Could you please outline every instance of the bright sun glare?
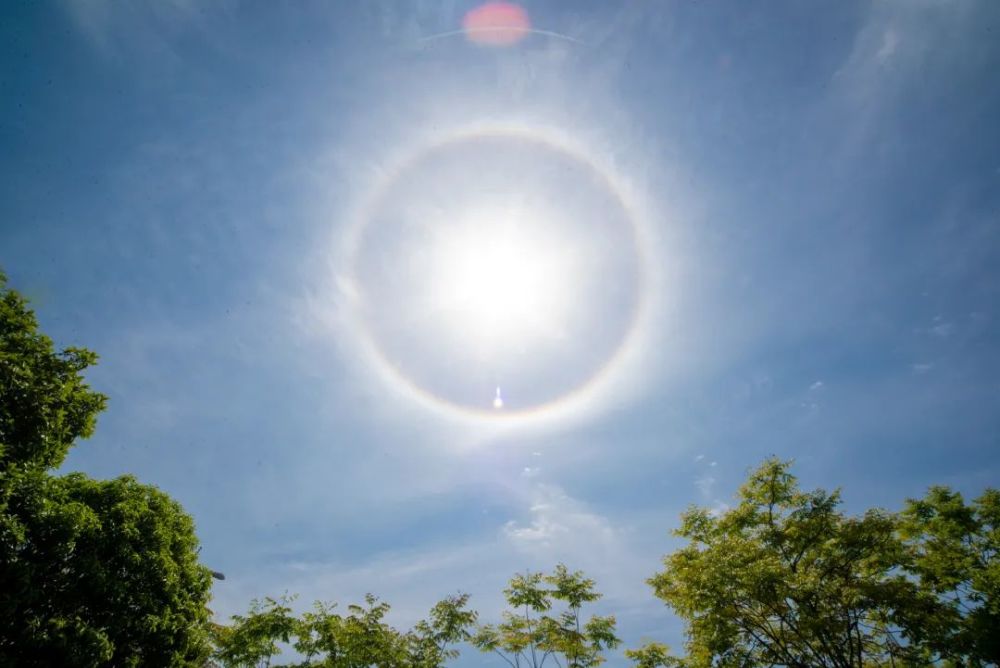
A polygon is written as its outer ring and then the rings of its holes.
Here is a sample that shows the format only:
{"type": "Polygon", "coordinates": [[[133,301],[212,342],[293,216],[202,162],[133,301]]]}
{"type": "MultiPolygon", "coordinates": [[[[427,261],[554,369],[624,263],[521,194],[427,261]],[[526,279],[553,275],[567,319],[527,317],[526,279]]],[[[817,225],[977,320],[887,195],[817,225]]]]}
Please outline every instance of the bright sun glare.
{"type": "Polygon", "coordinates": [[[369,358],[393,385],[429,406],[462,412],[500,409],[527,418],[544,408],[580,407],[596,396],[632,340],[643,297],[642,268],[634,212],[615,175],[588,152],[553,131],[491,125],[434,139],[401,158],[374,187],[359,211],[357,237],[350,245],[352,274],[343,281],[369,358]]]}
{"type": "Polygon", "coordinates": [[[444,317],[444,324],[471,338],[467,343],[490,346],[500,343],[519,345],[540,337],[558,337],[563,335],[568,308],[572,299],[572,267],[565,242],[560,243],[541,234],[522,216],[507,214],[484,214],[471,217],[469,221],[452,228],[438,240],[431,256],[433,275],[430,290],[434,306],[444,317]]]}

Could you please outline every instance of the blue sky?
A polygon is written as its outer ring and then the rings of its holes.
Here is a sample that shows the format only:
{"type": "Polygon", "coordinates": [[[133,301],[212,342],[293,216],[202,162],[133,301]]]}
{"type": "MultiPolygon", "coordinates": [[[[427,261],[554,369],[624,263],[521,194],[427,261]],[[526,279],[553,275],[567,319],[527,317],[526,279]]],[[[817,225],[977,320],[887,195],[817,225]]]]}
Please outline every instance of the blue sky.
{"type": "MultiPolygon", "coordinates": [[[[680,645],[680,626],[642,582],[676,543],[668,534],[688,503],[723,507],[749,469],[770,453],[794,459],[804,486],[842,487],[847,508],[890,507],[938,482],[972,493],[1000,480],[1000,220],[999,7],[991,1],[524,3],[535,26],[573,39],[534,34],[509,48],[484,48],[457,36],[420,41],[457,28],[474,2],[259,3],[174,1],[127,5],[97,1],[8,6],[0,26],[0,261],[15,287],[32,297],[44,328],[62,345],[85,345],[103,356],[89,377],[111,399],[96,436],[75,449],[64,467],[104,478],[130,472],[175,496],[196,519],[205,562],[228,575],[214,591],[217,612],[237,613],[254,597],[292,590],[303,599],[353,601],[369,590],[389,599],[403,624],[455,589],[467,590],[487,618],[497,613],[502,583],[518,569],[550,567],[561,560],[594,576],[628,643],[647,636],[680,645]],[[648,300],[640,330],[612,379],[574,410],[501,429],[493,418],[461,419],[427,406],[374,369],[345,310],[343,247],[374,187],[412,147],[482,124],[521,127],[575,146],[634,201],[647,279],[639,286],[624,280],[635,258],[619,244],[592,244],[584,262],[608,261],[579,303],[613,335],[629,298],[648,300]]],[[[405,310],[388,285],[368,311],[387,322],[383,341],[404,364],[423,364],[439,339],[417,337],[393,318],[405,310]]],[[[553,210],[584,206],[584,191],[567,186],[553,210]]],[[[471,147],[470,173],[481,174],[487,149],[471,147]]],[[[555,165],[563,154],[536,142],[527,147],[555,165]]],[[[530,359],[524,366],[544,381],[556,367],[530,359]]],[[[423,372],[461,374],[436,357],[423,372]]],[[[437,184],[432,166],[412,178],[437,184]]],[[[572,376],[584,355],[559,367],[572,376]]],[[[373,276],[396,276],[373,260],[373,276]]]]}

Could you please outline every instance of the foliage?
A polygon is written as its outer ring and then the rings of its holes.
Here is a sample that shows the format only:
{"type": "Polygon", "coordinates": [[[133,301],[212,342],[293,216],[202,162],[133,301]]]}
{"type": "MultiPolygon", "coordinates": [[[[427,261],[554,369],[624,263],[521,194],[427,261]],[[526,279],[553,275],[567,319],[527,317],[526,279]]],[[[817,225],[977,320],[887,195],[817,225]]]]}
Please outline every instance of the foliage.
{"type": "Polygon", "coordinates": [[[1000,664],[1000,524],[1000,491],[991,488],[967,506],[960,493],[939,486],[931,488],[923,500],[908,500],[902,513],[901,530],[910,558],[908,568],[943,605],[936,618],[915,620],[922,631],[919,641],[931,648],[935,654],[960,663],[967,657],[971,664],[1000,664]]]}
{"type": "Polygon", "coordinates": [[[431,668],[442,665],[449,659],[456,658],[459,653],[455,644],[469,640],[471,636],[470,630],[478,620],[478,613],[466,608],[469,598],[468,594],[458,594],[446,598],[440,601],[431,609],[428,620],[422,620],[415,625],[410,637],[411,654],[414,666],[421,668],[431,668]]]}
{"type": "Polygon", "coordinates": [[[224,666],[255,667],[261,665],[266,666],[270,665],[271,658],[280,653],[279,643],[288,643],[296,628],[297,622],[291,614],[290,599],[284,598],[279,601],[271,598],[267,598],[263,601],[253,601],[247,616],[234,615],[232,626],[214,626],[213,631],[213,639],[217,648],[215,656],[224,666]]]}
{"type": "Polygon", "coordinates": [[[634,662],[636,668],[673,668],[683,666],[683,662],[670,654],[670,650],[668,646],[657,642],[651,642],[635,650],[625,649],[625,656],[634,662]]]}
{"type": "Polygon", "coordinates": [[[307,649],[307,656],[316,649],[326,653],[325,661],[318,665],[341,666],[401,666],[405,664],[408,653],[407,637],[383,621],[391,606],[369,594],[365,599],[365,606],[350,605],[346,616],[334,614],[330,605],[325,608],[318,603],[316,612],[306,616],[297,647],[307,649]]]}
{"type": "Polygon", "coordinates": [[[875,509],[854,518],[839,512],[839,492],[802,492],[789,471],[790,463],[771,459],[751,474],[739,493],[737,506],[719,515],[694,507],[684,513],[678,534],[691,542],[664,559],[665,569],[649,580],[656,593],[684,619],[687,625],[687,656],[682,660],[659,656],[659,649],[631,655],[641,665],[855,667],[940,664],[977,666],[996,662],[997,596],[997,492],[989,491],[971,507],[966,507],[959,496],[943,488],[933,488],[925,501],[911,501],[902,516],[875,509]]]}
{"type": "Polygon", "coordinates": [[[37,471],[5,476],[2,483],[4,499],[0,514],[0,620],[0,662],[4,665],[185,665],[202,659],[207,652],[205,628],[210,575],[197,561],[193,524],[178,504],[161,492],[127,477],[109,481],[94,481],[80,474],[52,478],[37,471]]]}
{"type": "Polygon", "coordinates": [[[106,397],[89,389],[80,372],[96,362],[98,356],[83,348],[68,348],[58,353],[54,351],[52,341],[38,330],[37,320],[22,296],[14,290],[6,289],[6,278],[0,271],[0,472],[14,467],[47,469],[59,466],[75,439],[91,436],[97,415],[105,407],[106,397]]]}
{"type": "Polygon", "coordinates": [[[289,599],[255,602],[247,616],[234,616],[232,626],[215,627],[214,638],[217,648],[214,658],[226,668],[270,666],[273,658],[280,653],[280,644],[291,645],[306,659],[297,666],[323,666],[333,668],[437,668],[458,654],[453,645],[469,637],[468,629],[476,620],[476,613],[466,609],[469,596],[461,594],[443,599],[433,607],[428,620],[419,621],[409,632],[400,632],[384,621],[391,606],[371,595],[366,596],[365,605],[349,605],[345,616],[335,612],[336,605],[317,602],[313,610],[296,618],[288,607],[289,599]]]}
{"type": "Polygon", "coordinates": [[[615,635],[615,619],[611,616],[592,616],[584,623],[581,617],[582,605],[600,599],[593,580],[588,579],[579,571],[571,572],[561,563],[549,576],[539,572],[531,572],[513,577],[504,593],[511,610],[503,612],[503,621],[496,625],[481,625],[471,639],[472,644],[484,652],[496,652],[512,666],[526,665],[535,668],[540,668],[551,657],[557,665],[564,665],[568,668],[581,668],[599,665],[604,662],[602,651],[616,647],[621,642],[615,635]],[[549,614],[558,601],[565,608],[557,615],[549,614]]]}
{"type": "Polygon", "coordinates": [[[201,664],[209,649],[206,636],[209,571],[197,564],[194,525],[178,504],[158,490],[126,477],[110,481],[94,481],[78,473],[54,478],[45,471],[61,463],[74,440],[91,435],[97,414],[103,408],[106,397],[90,390],[80,373],[97,359],[92,352],[72,348],[56,354],[49,338],[38,332],[36,320],[23,297],[5,287],[5,280],[0,274],[0,664],[26,666],[167,666],[201,664]]]}

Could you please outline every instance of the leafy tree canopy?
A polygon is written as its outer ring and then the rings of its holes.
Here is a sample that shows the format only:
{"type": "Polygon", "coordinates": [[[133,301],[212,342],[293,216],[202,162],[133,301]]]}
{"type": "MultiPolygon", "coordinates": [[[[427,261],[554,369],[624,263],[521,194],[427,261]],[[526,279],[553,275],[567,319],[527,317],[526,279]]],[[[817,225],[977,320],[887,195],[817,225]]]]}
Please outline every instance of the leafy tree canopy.
{"type": "Polygon", "coordinates": [[[625,650],[625,656],[633,661],[636,668],[672,668],[684,665],[683,661],[671,655],[669,646],[656,642],[651,642],[635,650],[629,649],[625,650]]]}
{"type": "Polygon", "coordinates": [[[901,515],[900,531],[908,551],[908,569],[928,593],[936,597],[942,607],[937,618],[917,619],[921,633],[918,639],[939,655],[959,663],[969,659],[971,664],[986,663],[1000,666],[1000,490],[989,489],[970,504],[966,504],[961,494],[944,487],[931,487],[924,499],[908,501],[901,515]]]}
{"type": "Polygon", "coordinates": [[[632,655],[639,665],[736,666],[854,667],[939,664],[980,666],[997,664],[998,496],[992,489],[969,507],[952,491],[935,487],[923,501],[910,501],[902,515],[873,509],[856,518],[839,512],[840,492],[801,492],[787,462],[771,459],[754,471],[739,492],[736,507],[719,514],[698,507],[687,510],[676,533],[690,543],[664,559],[665,569],[649,580],[655,592],[687,622],[687,655],[683,660],[667,657],[654,647],[632,655]]]}
{"type": "Polygon", "coordinates": [[[38,324],[24,297],[15,291],[6,288],[6,276],[0,271],[0,470],[16,467],[49,469],[60,465],[75,439],[89,437],[94,429],[97,415],[105,406],[106,396],[91,390],[80,373],[97,361],[97,355],[85,349],[71,347],[59,352],[54,352],[52,340],[38,331],[38,324]]]}
{"type": "Polygon", "coordinates": [[[81,374],[97,358],[93,353],[76,347],[55,353],[50,339],[39,332],[37,322],[25,299],[7,286],[0,274],[0,665],[37,666],[175,666],[200,664],[209,650],[207,639],[209,571],[197,563],[197,543],[191,518],[167,495],[130,477],[98,482],[78,473],[55,478],[45,471],[60,464],[76,439],[90,435],[106,397],[89,389],[81,374]]]}
{"type": "Polygon", "coordinates": [[[595,588],[595,582],[579,571],[570,572],[565,565],[559,564],[552,573],[530,572],[513,577],[504,593],[510,609],[504,612],[501,623],[480,626],[472,638],[472,644],[482,651],[496,653],[512,666],[526,665],[532,668],[540,668],[550,659],[554,664],[568,668],[581,668],[600,665],[604,660],[603,651],[617,647],[621,642],[615,634],[616,621],[613,616],[593,616],[585,620],[582,616],[582,605],[598,600],[600,595],[595,588]]]}
{"type": "Polygon", "coordinates": [[[345,614],[336,613],[336,605],[317,602],[313,610],[297,618],[292,612],[289,598],[254,601],[248,614],[233,616],[231,626],[215,626],[214,638],[217,649],[213,658],[225,668],[253,668],[277,665],[271,663],[281,652],[282,646],[292,646],[305,660],[285,666],[345,668],[439,668],[458,654],[455,644],[469,638],[468,628],[476,622],[476,613],[466,608],[469,596],[462,594],[441,600],[433,607],[427,620],[420,621],[409,632],[398,631],[384,620],[391,607],[370,594],[363,605],[349,605],[345,614]]]}

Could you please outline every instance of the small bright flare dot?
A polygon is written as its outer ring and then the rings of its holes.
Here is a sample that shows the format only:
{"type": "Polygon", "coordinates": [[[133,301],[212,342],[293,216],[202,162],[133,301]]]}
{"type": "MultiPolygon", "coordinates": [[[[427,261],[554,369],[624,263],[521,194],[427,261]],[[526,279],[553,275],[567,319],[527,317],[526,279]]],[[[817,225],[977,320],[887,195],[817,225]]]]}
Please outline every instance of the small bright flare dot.
{"type": "Polygon", "coordinates": [[[500,409],[504,406],[503,400],[501,395],[501,391],[499,387],[496,388],[496,393],[495,397],[493,401],[493,407],[496,409],[500,409]]]}

